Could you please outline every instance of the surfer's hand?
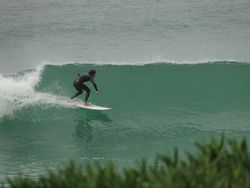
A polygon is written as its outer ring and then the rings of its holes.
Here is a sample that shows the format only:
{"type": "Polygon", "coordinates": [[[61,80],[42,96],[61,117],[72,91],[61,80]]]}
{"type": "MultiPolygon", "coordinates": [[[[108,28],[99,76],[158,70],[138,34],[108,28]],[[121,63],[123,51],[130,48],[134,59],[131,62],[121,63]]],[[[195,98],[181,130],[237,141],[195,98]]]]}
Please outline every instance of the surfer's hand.
{"type": "Polygon", "coordinates": [[[99,91],[96,91],[96,94],[99,95],[99,91]]]}

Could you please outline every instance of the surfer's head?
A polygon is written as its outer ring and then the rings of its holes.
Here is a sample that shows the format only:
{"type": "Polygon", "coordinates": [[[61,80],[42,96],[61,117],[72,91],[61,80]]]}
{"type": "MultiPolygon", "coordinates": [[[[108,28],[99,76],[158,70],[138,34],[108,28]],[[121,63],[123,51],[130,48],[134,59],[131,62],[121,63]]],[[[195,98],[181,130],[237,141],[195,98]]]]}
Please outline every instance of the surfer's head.
{"type": "Polygon", "coordinates": [[[94,78],[96,74],[96,71],[95,70],[91,70],[87,73],[93,78],[94,78]]]}

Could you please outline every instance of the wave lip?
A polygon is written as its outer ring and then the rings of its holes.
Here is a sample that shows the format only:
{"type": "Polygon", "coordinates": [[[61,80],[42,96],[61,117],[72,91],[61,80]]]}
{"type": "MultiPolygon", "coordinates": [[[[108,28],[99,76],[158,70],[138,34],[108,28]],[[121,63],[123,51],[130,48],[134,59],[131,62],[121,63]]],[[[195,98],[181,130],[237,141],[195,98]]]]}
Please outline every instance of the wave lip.
{"type": "Polygon", "coordinates": [[[53,65],[57,66],[70,65],[76,65],[74,66],[80,65],[78,66],[84,65],[103,66],[107,65],[122,66],[127,66],[125,65],[132,66],[141,66],[155,64],[168,64],[185,65],[208,64],[250,64],[250,61],[240,61],[232,59],[218,60],[214,59],[208,59],[193,61],[188,61],[190,60],[184,61],[176,61],[169,59],[170,60],[166,59],[156,58],[155,59],[149,60],[128,61],[117,61],[119,62],[113,61],[76,61],[56,62],[43,62],[42,61],[41,66],[53,65]]]}

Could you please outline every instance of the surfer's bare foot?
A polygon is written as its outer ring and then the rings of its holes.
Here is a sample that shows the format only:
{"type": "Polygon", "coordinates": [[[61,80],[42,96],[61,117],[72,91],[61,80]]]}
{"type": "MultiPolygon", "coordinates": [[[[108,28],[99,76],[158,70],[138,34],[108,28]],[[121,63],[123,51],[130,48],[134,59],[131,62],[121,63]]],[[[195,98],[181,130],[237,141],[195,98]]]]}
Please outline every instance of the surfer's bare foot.
{"type": "Polygon", "coordinates": [[[89,104],[90,103],[84,102],[84,106],[88,106],[89,104]]]}

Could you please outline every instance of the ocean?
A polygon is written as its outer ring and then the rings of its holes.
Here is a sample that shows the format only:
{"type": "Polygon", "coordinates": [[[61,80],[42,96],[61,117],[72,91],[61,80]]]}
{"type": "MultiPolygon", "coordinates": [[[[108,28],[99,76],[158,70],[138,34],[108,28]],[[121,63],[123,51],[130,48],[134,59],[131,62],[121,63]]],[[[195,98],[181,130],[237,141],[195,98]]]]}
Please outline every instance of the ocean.
{"type": "MultiPolygon", "coordinates": [[[[171,153],[176,146],[184,157],[186,151],[195,151],[194,142],[208,140],[213,135],[218,137],[222,134],[239,138],[249,138],[250,132],[250,2],[246,0],[233,1],[229,0],[218,1],[212,0],[199,1],[195,0],[118,1],[112,0],[103,1],[73,0],[69,1],[27,0],[14,1],[10,0],[1,0],[0,6],[0,180],[14,176],[21,172],[26,175],[34,177],[50,168],[56,168],[69,160],[75,160],[83,163],[112,161],[122,167],[133,165],[141,158],[153,159],[157,154],[171,153]],[[99,97],[95,94],[93,86],[88,84],[92,91],[89,101],[98,105],[112,107],[110,111],[92,111],[72,107],[69,103],[69,97],[75,93],[72,83],[78,73],[86,72],[91,69],[97,70],[96,82],[100,91],[99,97]]],[[[77,100],[83,100],[84,96],[80,96],[77,100]]]]}

